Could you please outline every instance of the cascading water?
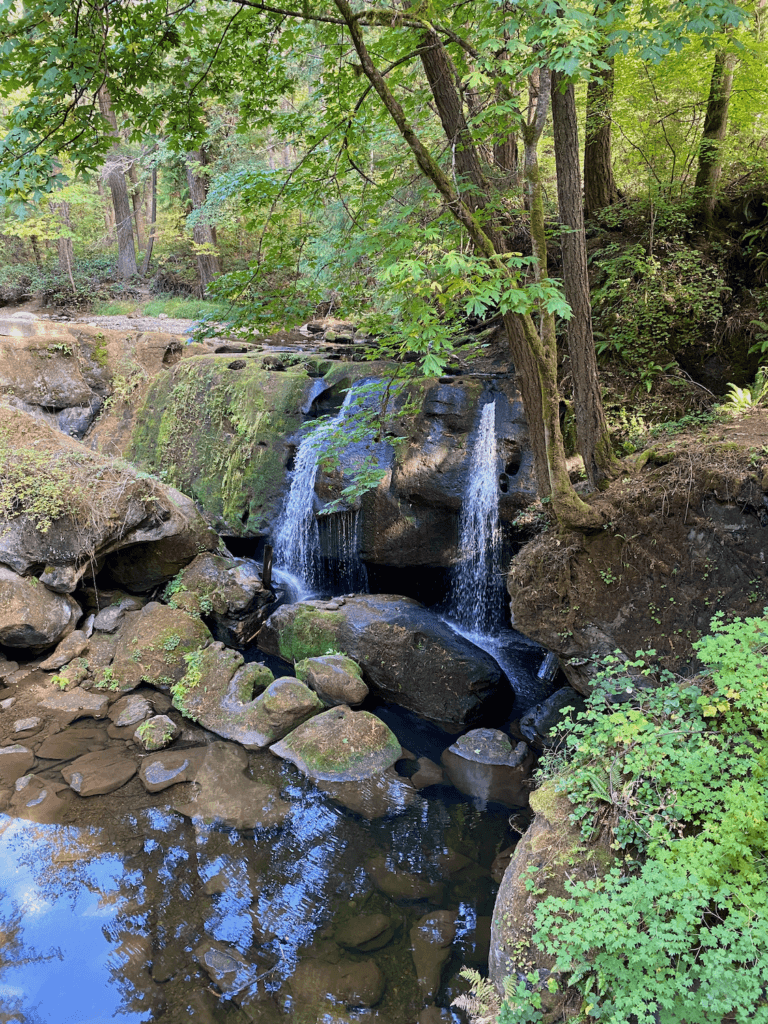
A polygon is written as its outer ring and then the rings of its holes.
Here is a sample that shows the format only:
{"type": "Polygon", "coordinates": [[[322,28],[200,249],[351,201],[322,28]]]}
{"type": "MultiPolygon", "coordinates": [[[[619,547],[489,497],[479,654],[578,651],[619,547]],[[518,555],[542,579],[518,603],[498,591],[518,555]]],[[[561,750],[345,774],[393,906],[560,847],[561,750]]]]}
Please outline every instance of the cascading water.
{"type": "Polygon", "coordinates": [[[498,462],[495,423],[496,404],[494,400],[483,407],[477,434],[473,445],[468,488],[462,507],[459,525],[459,560],[453,572],[448,614],[462,630],[474,635],[491,636],[498,634],[504,622],[504,593],[501,562],[501,535],[499,511],[498,462]]]}
{"type": "MultiPolygon", "coordinates": [[[[354,415],[352,411],[359,398],[353,386],[347,393],[341,408],[334,419],[322,421],[304,436],[297,451],[292,479],[275,542],[274,560],[278,571],[292,583],[298,601],[315,592],[326,588],[321,557],[321,534],[316,515],[315,481],[320,460],[327,449],[331,436],[345,418],[354,415]]],[[[334,514],[328,517],[328,525],[323,527],[328,536],[326,547],[338,564],[335,583],[343,590],[366,590],[365,569],[358,557],[359,513],[354,511],[334,514]]]]}

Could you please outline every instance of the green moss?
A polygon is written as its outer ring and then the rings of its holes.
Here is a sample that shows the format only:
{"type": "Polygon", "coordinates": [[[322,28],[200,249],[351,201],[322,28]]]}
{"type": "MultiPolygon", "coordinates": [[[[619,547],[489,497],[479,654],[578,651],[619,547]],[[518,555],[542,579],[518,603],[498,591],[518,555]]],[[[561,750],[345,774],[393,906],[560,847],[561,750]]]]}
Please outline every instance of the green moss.
{"type": "MultiPolygon", "coordinates": [[[[322,773],[332,772],[341,774],[353,771],[356,767],[366,761],[372,752],[370,749],[351,749],[325,746],[309,738],[298,742],[292,740],[291,747],[306,764],[310,771],[315,770],[322,773]]],[[[393,756],[400,754],[401,747],[394,734],[390,733],[387,744],[381,752],[393,756]]],[[[376,751],[382,750],[377,746],[376,751]]]]}
{"type": "Polygon", "coordinates": [[[256,360],[247,358],[245,369],[230,371],[231,356],[204,356],[180,362],[170,373],[159,376],[150,388],[131,441],[130,458],[195,498],[218,526],[236,534],[259,532],[273,519],[278,510],[285,483],[285,438],[297,430],[302,420],[300,409],[309,378],[303,365],[283,374],[264,370],[256,360]]]}
{"type": "Polygon", "coordinates": [[[280,656],[295,663],[310,657],[321,656],[336,643],[337,631],[344,621],[344,616],[337,612],[327,612],[308,606],[301,606],[290,624],[282,632],[279,639],[280,656]]]}
{"type": "MultiPolygon", "coordinates": [[[[350,658],[343,655],[334,655],[334,660],[333,664],[348,674],[356,677],[362,680],[362,671],[359,665],[350,658]]],[[[307,658],[294,664],[294,670],[295,676],[303,682],[305,682],[308,668],[310,667],[308,663],[313,659],[307,658]]]]}

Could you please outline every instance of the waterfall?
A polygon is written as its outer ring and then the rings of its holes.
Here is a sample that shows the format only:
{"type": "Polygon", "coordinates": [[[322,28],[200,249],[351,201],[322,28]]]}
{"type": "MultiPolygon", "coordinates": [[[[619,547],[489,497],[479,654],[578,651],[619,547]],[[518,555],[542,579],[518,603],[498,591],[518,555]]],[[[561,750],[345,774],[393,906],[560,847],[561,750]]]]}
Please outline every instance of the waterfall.
{"type": "MultiPolygon", "coordinates": [[[[275,541],[274,561],[278,569],[290,578],[298,592],[298,599],[306,598],[312,593],[324,588],[325,582],[321,559],[320,530],[315,512],[315,481],[320,460],[327,448],[330,436],[350,413],[350,407],[355,401],[353,387],[348,390],[341,409],[333,419],[321,421],[306,433],[297,450],[291,482],[275,541]]],[[[330,532],[332,552],[346,568],[339,575],[343,580],[342,591],[365,587],[365,570],[358,559],[359,513],[348,512],[330,515],[331,522],[327,528],[330,532]]]]}
{"type": "Polygon", "coordinates": [[[483,406],[479,425],[472,449],[467,492],[464,498],[459,523],[459,560],[453,571],[448,614],[468,634],[491,636],[498,633],[504,622],[504,589],[501,567],[501,535],[499,515],[498,463],[495,424],[495,401],[483,406]]]}
{"type": "Polygon", "coordinates": [[[361,512],[357,509],[321,517],[319,528],[321,547],[324,556],[323,563],[323,589],[345,593],[359,593],[368,591],[368,580],[366,567],[359,557],[360,546],[361,512]]]}

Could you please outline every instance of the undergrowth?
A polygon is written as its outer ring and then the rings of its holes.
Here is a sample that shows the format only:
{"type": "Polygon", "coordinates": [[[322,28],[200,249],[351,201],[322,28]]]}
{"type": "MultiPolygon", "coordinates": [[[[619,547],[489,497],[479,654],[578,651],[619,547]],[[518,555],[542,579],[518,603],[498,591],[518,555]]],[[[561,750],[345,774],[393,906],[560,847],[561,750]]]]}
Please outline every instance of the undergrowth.
{"type": "MultiPolygon", "coordinates": [[[[743,1024],[768,1020],[768,792],[768,608],[765,616],[727,622],[722,614],[713,616],[710,633],[694,644],[703,672],[687,681],[655,666],[651,650],[627,664],[611,659],[552,765],[556,788],[574,805],[571,818],[588,844],[600,833],[609,836],[616,860],[603,878],[565,882],[567,896],[542,898],[535,909],[534,945],[554,958],[553,975],[581,999],[580,1020],[597,1019],[615,1024],[706,1024],[727,1019],[743,1024]]],[[[501,1024],[542,1021],[536,974],[511,980],[496,1020],[501,1024]]],[[[536,874],[531,872],[527,888],[536,893],[536,874]]]]}

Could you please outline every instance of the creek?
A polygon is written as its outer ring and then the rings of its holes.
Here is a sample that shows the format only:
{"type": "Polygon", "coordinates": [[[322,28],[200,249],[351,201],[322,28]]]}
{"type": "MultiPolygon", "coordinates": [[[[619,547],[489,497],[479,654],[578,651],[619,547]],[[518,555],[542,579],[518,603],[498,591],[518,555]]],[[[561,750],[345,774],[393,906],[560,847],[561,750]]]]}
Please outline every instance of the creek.
{"type": "MultiPolygon", "coordinates": [[[[361,787],[347,807],[269,751],[248,751],[242,774],[223,768],[229,800],[256,781],[275,787],[290,808],[285,824],[256,830],[189,817],[179,811],[191,783],[149,794],[136,776],[114,792],[71,803],[67,824],[35,822],[0,814],[0,1019],[6,1024],[90,1024],[117,1019],[133,1022],[324,1022],[374,1021],[387,1024],[465,1020],[450,1002],[467,987],[458,974],[463,965],[486,969],[494,898],[504,861],[525,824],[527,811],[460,794],[441,771],[441,756],[457,737],[397,706],[370,699],[365,706],[388,724],[405,750],[394,770],[416,788],[396,807],[377,784],[361,787]]],[[[507,676],[498,699],[473,726],[505,727],[513,707],[516,718],[553,688],[536,677],[544,652],[504,624],[502,566],[497,494],[499,468],[495,442],[493,401],[482,408],[460,528],[461,564],[436,602],[448,623],[496,658],[507,676]]],[[[275,549],[278,579],[292,583],[297,597],[381,590],[381,581],[359,561],[359,516],[354,509],[318,521],[314,478],[328,427],[322,426],[300,444],[275,549]]],[[[93,751],[126,744],[103,722],[85,718],[69,727],[93,751]]],[[[40,760],[34,774],[47,787],[61,784],[61,762],[40,760]]],[[[190,725],[179,743],[218,743],[216,737],[190,725]]],[[[417,578],[388,593],[410,592],[428,584],[417,578]]],[[[338,427],[349,413],[352,391],[331,425],[338,427]]],[[[268,660],[252,646],[245,660],[268,660]]],[[[291,665],[275,664],[276,673],[292,674],[291,665]]]]}

